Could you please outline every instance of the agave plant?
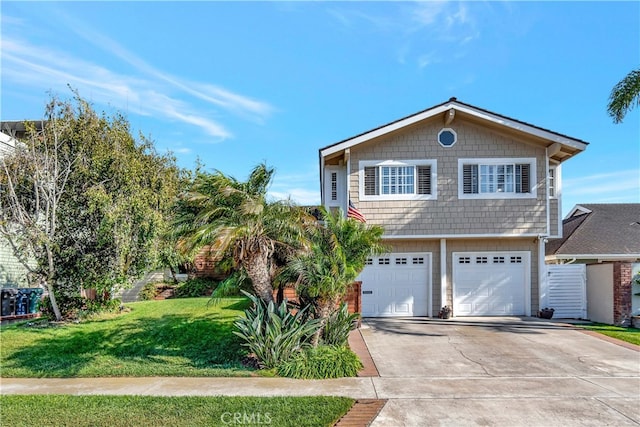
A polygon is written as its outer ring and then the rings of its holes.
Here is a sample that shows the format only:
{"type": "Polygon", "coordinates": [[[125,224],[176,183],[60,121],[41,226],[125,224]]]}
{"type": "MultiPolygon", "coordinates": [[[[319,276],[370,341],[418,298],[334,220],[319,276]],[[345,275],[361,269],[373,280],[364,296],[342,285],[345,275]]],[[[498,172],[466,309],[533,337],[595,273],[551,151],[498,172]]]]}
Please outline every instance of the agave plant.
{"type": "Polygon", "coordinates": [[[343,303],[340,308],[331,314],[327,320],[322,333],[322,340],[323,344],[333,346],[343,346],[347,344],[350,331],[353,329],[355,321],[360,317],[358,313],[349,314],[347,303],[343,303]]]}
{"type": "Polygon", "coordinates": [[[257,357],[261,366],[268,369],[276,367],[281,363],[288,360],[294,355],[305,348],[310,346],[311,339],[320,326],[320,320],[311,320],[303,321],[304,314],[306,307],[293,314],[287,307],[286,300],[277,306],[271,301],[267,303],[260,299],[243,291],[243,292],[253,303],[252,307],[245,311],[245,317],[239,318],[235,323],[237,330],[233,332],[244,341],[243,345],[257,357]]]}

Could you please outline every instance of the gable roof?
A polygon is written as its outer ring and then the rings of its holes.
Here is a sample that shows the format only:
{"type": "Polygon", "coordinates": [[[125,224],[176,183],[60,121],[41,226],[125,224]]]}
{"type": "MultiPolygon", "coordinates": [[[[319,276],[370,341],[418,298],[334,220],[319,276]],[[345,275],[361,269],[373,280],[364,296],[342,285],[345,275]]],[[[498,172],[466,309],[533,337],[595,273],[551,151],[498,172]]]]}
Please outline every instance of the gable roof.
{"type": "Polygon", "coordinates": [[[627,204],[587,204],[577,205],[563,221],[563,238],[549,240],[546,249],[547,259],[571,259],[575,258],[586,259],[611,260],[640,259],[640,203],[629,203],[627,204]]]}
{"type": "Polygon", "coordinates": [[[445,102],[408,116],[320,149],[321,158],[326,157],[365,142],[419,122],[442,114],[445,121],[452,120],[457,116],[485,124],[504,128],[517,133],[532,137],[548,148],[552,148],[554,152],[552,157],[559,161],[563,161],[584,150],[589,143],[582,140],[575,138],[537,126],[458,101],[455,97],[445,102]]]}

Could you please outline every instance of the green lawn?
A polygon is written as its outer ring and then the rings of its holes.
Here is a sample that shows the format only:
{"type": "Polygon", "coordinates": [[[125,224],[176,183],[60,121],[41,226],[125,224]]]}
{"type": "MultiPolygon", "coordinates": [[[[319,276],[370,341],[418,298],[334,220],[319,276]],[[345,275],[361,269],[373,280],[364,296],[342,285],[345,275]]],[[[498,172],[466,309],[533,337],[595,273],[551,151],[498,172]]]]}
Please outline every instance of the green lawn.
{"type": "Polygon", "coordinates": [[[40,327],[39,322],[25,323],[3,327],[0,331],[0,377],[91,377],[114,376],[249,376],[253,371],[242,366],[241,361],[245,353],[233,331],[233,322],[247,306],[247,300],[239,298],[224,299],[218,306],[207,306],[208,298],[192,298],[140,302],[129,304],[131,311],[116,315],[109,315],[75,324],[71,323],[58,326],[40,327]]]}
{"type": "Polygon", "coordinates": [[[637,345],[640,345],[640,329],[636,328],[628,328],[616,326],[595,323],[590,325],[577,325],[585,329],[593,331],[615,338],[637,345]]]}
{"type": "Polygon", "coordinates": [[[32,427],[37,426],[73,427],[90,426],[126,427],[135,426],[169,426],[173,427],[188,426],[268,425],[286,427],[311,426],[332,426],[353,404],[353,399],[334,397],[175,397],[119,396],[20,395],[0,396],[0,419],[4,425],[32,427]]]}

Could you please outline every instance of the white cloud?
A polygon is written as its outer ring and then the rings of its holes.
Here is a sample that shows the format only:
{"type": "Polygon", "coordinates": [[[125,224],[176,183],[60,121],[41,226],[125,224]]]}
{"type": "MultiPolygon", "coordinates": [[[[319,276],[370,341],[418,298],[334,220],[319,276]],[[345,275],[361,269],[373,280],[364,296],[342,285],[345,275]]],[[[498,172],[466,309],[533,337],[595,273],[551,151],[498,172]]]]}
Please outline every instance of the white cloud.
{"type": "Polygon", "coordinates": [[[367,14],[357,9],[357,3],[350,4],[349,8],[343,7],[333,7],[327,12],[344,27],[358,31],[370,29],[387,33],[396,40],[397,44],[393,55],[400,64],[416,64],[420,70],[440,61],[435,59],[442,57],[455,57],[458,53],[466,56],[466,52],[459,53],[456,49],[460,46],[468,44],[480,37],[480,32],[476,27],[476,19],[469,7],[458,2],[438,1],[421,1],[410,3],[397,3],[400,5],[393,8],[394,13],[389,13],[389,9],[385,7],[383,12],[376,14],[369,7],[367,14]],[[428,53],[423,50],[423,46],[429,46],[428,53]]]}
{"type": "MultiPolygon", "coordinates": [[[[225,88],[207,83],[187,81],[159,70],[105,35],[99,33],[67,15],[59,15],[59,20],[85,40],[132,67],[133,71],[127,69],[120,72],[75,56],[59,48],[45,45],[38,45],[3,35],[1,53],[3,84],[20,84],[43,91],[64,92],[67,85],[78,90],[80,94],[95,103],[113,106],[127,112],[179,122],[199,128],[216,142],[231,138],[233,134],[222,123],[218,109],[255,122],[262,122],[275,110],[269,103],[236,93],[225,88]],[[202,101],[209,104],[210,108],[203,108],[202,101]]],[[[17,25],[21,22],[3,16],[1,22],[17,25]]]]}
{"type": "Polygon", "coordinates": [[[297,205],[316,205],[320,204],[319,177],[316,164],[308,167],[306,173],[298,174],[275,174],[272,185],[268,193],[271,197],[281,200],[291,198],[297,205]]]}
{"type": "Polygon", "coordinates": [[[283,200],[290,199],[298,205],[305,206],[316,205],[320,205],[320,194],[319,190],[313,190],[302,188],[291,188],[281,191],[269,191],[268,194],[271,197],[278,200],[283,200]]]}
{"type": "Polygon", "coordinates": [[[636,203],[640,202],[640,170],[635,169],[605,173],[600,173],[584,176],[577,178],[563,179],[562,184],[562,215],[566,216],[575,205],[591,203],[636,203]]]}
{"type": "Polygon", "coordinates": [[[70,28],[83,38],[91,43],[124,61],[135,68],[140,72],[167,83],[187,94],[228,110],[242,114],[252,114],[257,116],[260,120],[271,113],[273,109],[268,103],[253,99],[214,85],[187,81],[157,69],[113,40],[87,27],[82,23],[67,17],[71,24],[70,28]]]}
{"type": "Polygon", "coordinates": [[[583,203],[604,200],[612,200],[635,199],[637,202],[640,195],[640,170],[636,169],[589,175],[578,178],[567,179],[563,180],[563,194],[575,197],[579,196],[589,198],[583,203]]]}
{"type": "Polygon", "coordinates": [[[190,148],[182,147],[178,148],[173,148],[169,150],[172,152],[178,154],[189,154],[193,151],[190,148]]]}

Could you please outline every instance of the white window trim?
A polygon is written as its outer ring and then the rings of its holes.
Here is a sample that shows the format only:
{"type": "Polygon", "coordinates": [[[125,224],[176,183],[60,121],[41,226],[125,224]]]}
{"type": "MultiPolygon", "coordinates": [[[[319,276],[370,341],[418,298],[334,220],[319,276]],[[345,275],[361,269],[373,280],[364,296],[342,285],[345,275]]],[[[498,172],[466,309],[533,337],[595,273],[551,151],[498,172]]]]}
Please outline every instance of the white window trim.
{"type": "MultiPolygon", "coordinates": [[[[382,161],[370,160],[359,161],[359,200],[364,201],[399,200],[437,200],[437,160],[393,160],[382,161]],[[382,166],[431,166],[431,194],[395,194],[365,195],[364,178],[364,171],[365,167],[379,167],[382,166]]],[[[414,183],[414,189],[417,189],[417,183],[414,183]]],[[[414,179],[417,179],[417,174],[414,174],[414,179]]]]}
{"type": "Polygon", "coordinates": [[[462,159],[458,159],[458,199],[533,199],[537,198],[537,187],[536,158],[472,158],[462,159]],[[463,165],[467,164],[490,165],[519,164],[524,164],[526,163],[530,164],[530,178],[531,191],[528,193],[518,193],[512,192],[506,193],[502,192],[488,193],[464,194],[463,165]]]}
{"type": "Polygon", "coordinates": [[[558,193],[559,189],[558,184],[558,179],[559,165],[550,162],[549,167],[548,185],[549,197],[551,199],[558,199],[558,193]],[[553,172],[553,178],[550,177],[553,172]],[[553,195],[550,194],[553,189],[553,195]]]}
{"type": "Polygon", "coordinates": [[[442,147],[447,148],[453,147],[457,142],[457,133],[454,129],[450,128],[447,127],[440,130],[437,137],[438,142],[442,147]],[[451,132],[454,136],[454,142],[450,145],[445,145],[440,141],[440,137],[443,132],[445,132],[446,131],[451,132]]]}

